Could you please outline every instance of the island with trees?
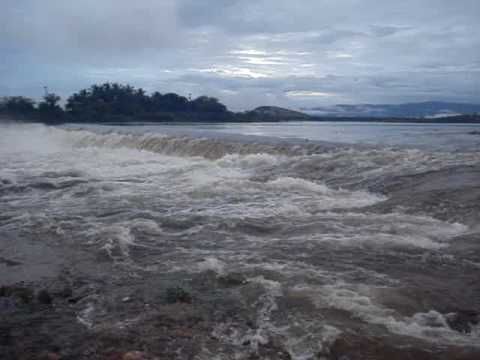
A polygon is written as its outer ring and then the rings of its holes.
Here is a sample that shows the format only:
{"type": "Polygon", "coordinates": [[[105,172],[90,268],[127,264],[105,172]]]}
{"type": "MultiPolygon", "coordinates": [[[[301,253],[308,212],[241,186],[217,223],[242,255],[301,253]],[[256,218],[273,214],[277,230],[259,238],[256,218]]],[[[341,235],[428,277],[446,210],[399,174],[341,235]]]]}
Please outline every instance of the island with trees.
{"type": "Polygon", "coordinates": [[[15,96],[0,98],[0,119],[43,122],[49,124],[57,124],[69,122],[78,123],[115,123],[170,122],[267,122],[290,121],[347,121],[351,122],[366,121],[389,122],[446,123],[480,123],[480,115],[476,114],[455,116],[438,119],[416,118],[382,118],[336,117],[315,116],[296,111],[273,106],[262,106],[250,111],[240,112],[232,112],[216,98],[207,96],[202,96],[192,99],[171,92],[163,94],[157,91],[148,95],[145,90],[128,85],[107,82],[81,90],[67,98],[64,107],[60,105],[61,99],[57,94],[47,92],[41,101],[37,103],[29,97],[15,96]]]}
{"type": "Polygon", "coordinates": [[[168,121],[231,121],[234,115],[214,97],[202,96],[192,100],[174,93],[162,94],[156,91],[149,96],[143,89],[115,83],[105,83],[100,85],[92,85],[89,89],[84,89],[72,95],[66,100],[64,108],[59,105],[62,98],[49,92],[44,96],[42,101],[37,104],[30,98],[19,96],[5,98],[0,104],[0,113],[11,116],[17,119],[33,120],[52,123],[67,122],[97,122],[168,121]]]}

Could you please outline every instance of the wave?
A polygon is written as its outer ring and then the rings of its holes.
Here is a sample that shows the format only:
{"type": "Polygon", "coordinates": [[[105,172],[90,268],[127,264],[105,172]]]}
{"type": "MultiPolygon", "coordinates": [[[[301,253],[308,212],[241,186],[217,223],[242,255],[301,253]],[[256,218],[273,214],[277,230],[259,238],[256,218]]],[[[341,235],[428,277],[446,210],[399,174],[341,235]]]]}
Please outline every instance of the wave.
{"type": "Polygon", "coordinates": [[[180,135],[168,135],[159,133],[133,132],[115,130],[103,131],[97,130],[52,128],[52,132],[57,132],[57,136],[63,137],[64,142],[72,146],[83,148],[93,147],[117,149],[122,148],[133,149],[174,156],[191,157],[200,157],[212,160],[223,159],[224,164],[241,161],[246,165],[274,165],[293,157],[287,168],[302,175],[305,171],[314,170],[335,174],[342,170],[345,175],[358,177],[358,171],[363,176],[373,176],[391,172],[407,174],[439,169],[449,166],[480,164],[480,154],[476,152],[463,153],[447,152],[432,152],[405,148],[379,147],[363,145],[339,144],[312,141],[271,139],[252,137],[233,138],[227,136],[203,137],[180,135]]]}
{"type": "Polygon", "coordinates": [[[317,153],[322,153],[332,149],[331,145],[316,143],[301,144],[278,142],[273,143],[245,141],[217,138],[183,136],[185,135],[174,136],[159,134],[131,134],[111,131],[106,133],[96,133],[86,130],[59,130],[68,133],[73,145],[79,147],[127,148],[160,153],[167,155],[186,156],[197,156],[209,159],[218,159],[228,155],[237,154],[242,155],[257,154],[259,153],[266,154],[292,156],[307,155],[317,153]]]}
{"type": "Polygon", "coordinates": [[[480,326],[471,323],[471,331],[461,333],[451,327],[451,319],[455,317],[455,313],[444,314],[432,309],[425,312],[418,312],[408,316],[403,316],[394,310],[381,305],[374,296],[375,288],[367,285],[357,286],[340,281],[336,283],[319,287],[311,286],[305,284],[296,286],[292,291],[307,294],[312,298],[319,310],[323,310],[327,308],[332,308],[349,312],[352,317],[373,325],[382,326],[391,333],[420,339],[439,344],[479,346],[480,326]]]}

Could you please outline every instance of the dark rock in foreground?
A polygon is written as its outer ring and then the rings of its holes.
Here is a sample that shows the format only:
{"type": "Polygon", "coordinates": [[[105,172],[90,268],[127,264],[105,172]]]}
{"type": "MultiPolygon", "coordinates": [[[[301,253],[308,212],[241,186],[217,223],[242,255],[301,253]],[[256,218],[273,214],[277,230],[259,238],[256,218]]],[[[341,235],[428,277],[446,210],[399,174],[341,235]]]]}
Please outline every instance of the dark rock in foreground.
{"type": "Polygon", "coordinates": [[[180,287],[176,286],[178,287],[171,287],[167,289],[166,294],[166,300],[168,304],[183,303],[192,303],[192,298],[191,294],[184,289],[180,287]]]}
{"type": "Polygon", "coordinates": [[[230,274],[219,276],[217,280],[220,286],[225,287],[235,287],[247,284],[248,281],[246,279],[242,274],[234,273],[230,273],[230,274]]]}
{"type": "Polygon", "coordinates": [[[455,347],[437,350],[433,349],[424,349],[420,347],[406,346],[402,344],[390,344],[378,338],[364,337],[360,335],[346,335],[337,339],[332,345],[326,354],[319,354],[319,358],[335,360],[378,360],[382,359],[395,360],[471,360],[478,359],[479,353],[477,352],[473,353],[465,349],[455,347]]]}
{"type": "Polygon", "coordinates": [[[461,310],[457,312],[452,313],[447,316],[447,320],[448,324],[452,329],[457,331],[461,333],[471,333],[472,327],[480,323],[480,315],[478,312],[471,310],[461,310]]]}

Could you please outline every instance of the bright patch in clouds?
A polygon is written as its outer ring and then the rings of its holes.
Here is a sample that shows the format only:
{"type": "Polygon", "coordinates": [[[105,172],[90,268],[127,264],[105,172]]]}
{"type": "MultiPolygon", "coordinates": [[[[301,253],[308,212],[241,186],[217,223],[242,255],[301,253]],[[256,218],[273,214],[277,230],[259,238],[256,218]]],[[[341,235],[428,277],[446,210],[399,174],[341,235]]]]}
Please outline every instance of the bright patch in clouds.
{"type": "Polygon", "coordinates": [[[332,97],[336,95],[332,93],[313,91],[297,90],[299,91],[289,91],[287,92],[287,96],[292,97],[298,97],[302,98],[311,97],[332,97]]]}
{"type": "Polygon", "coordinates": [[[280,65],[285,64],[285,58],[277,57],[250,57],[242,56],[238,58],[248,64],[257,65],[280,65]]]}
{"type": "Polygon", "coordinates": [[[253,49],[247,49],[245,50],[234,50],[230,51],[231,54],[236,55],[240,55],[259,56],[265,56],[269,54],[267,52],[253,49]]]}
{"type": "Polygon", "coordinates": [[[252,70],[253,69],[238,67],[224,67],[222,68],[217,68],[195,69],[190,69],[195,72],[206,73],[210,73],[217,74],[221,76],[229,77],[252,78],[256,79],[259,78],[265,78],[270,76],[267,74],[252,70]]]}
{"type": "Polygon", "coordinates": [[[352,59],[353,57],[353,55],[348,53],[336,52],[327,52],[327,56],[330,58],[335,59],[352,59]]]}

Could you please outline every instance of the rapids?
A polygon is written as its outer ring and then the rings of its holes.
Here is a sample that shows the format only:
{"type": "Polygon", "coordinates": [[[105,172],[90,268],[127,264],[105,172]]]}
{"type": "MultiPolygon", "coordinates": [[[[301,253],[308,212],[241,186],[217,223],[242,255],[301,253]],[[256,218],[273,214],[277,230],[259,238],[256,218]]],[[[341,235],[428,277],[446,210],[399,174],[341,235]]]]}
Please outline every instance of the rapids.
{"type": "Polygon", "coordinates": [[[361,337],[374,338],[389,344],[443,352],[446,348],[479,350],[480,328],[473,322],[465,333],[454,330],[450,319],[464,309],[480,311],[480,152],[470,149],[443,151],[418,147],[329,143],[324,141],[222,135],[217,133],[181,134],[139,127],[49,127],[42,125],[12,124],[0,126],[0,279],[3,285],[25,281],[53,288],[63,281],[81,294],[82,300],[69,307],[83,331],[96,333],[135,330],[146,348],[157,340],[151,327],[165,307],[163,299],[167,288],[178,285],[190,292],[201,326],[193,325],[192,346],[174,340],[164,349],[181,358],[212,359],[246,359],[253,355],[263,358],[313,359],[331,356],[337,338],[361,337]],[[6,259],[23,264],[16,267],[7,264],[6,259]],[[228,282],[234,276],[242,280],[228,282]]]}

